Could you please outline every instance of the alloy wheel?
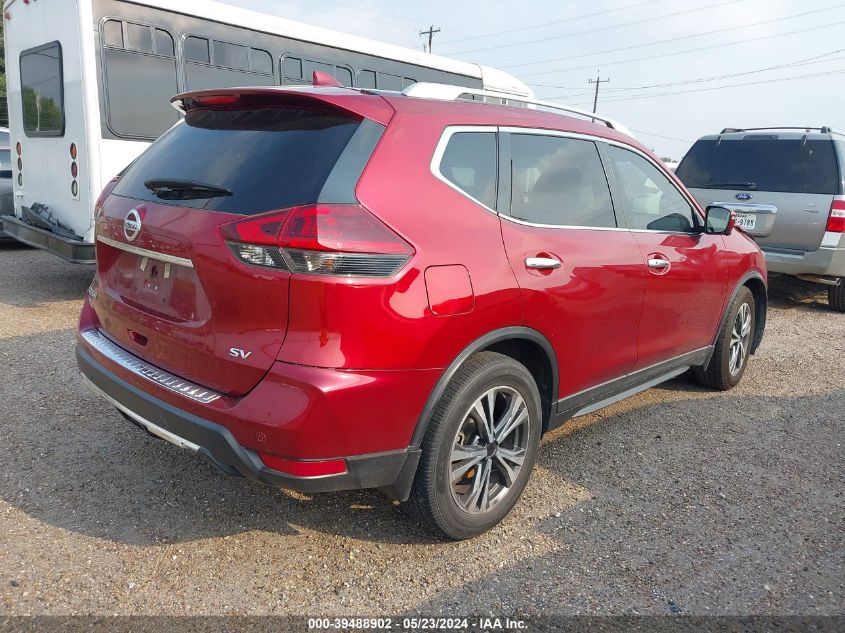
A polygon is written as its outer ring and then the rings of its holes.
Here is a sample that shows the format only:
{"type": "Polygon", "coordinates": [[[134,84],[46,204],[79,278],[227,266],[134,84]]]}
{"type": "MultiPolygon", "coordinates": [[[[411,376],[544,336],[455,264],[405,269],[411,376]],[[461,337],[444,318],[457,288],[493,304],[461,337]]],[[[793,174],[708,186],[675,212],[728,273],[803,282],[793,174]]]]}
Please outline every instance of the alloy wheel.
{"type": "Polygon", "coordinates": [[[729,355],[729,370],[732,376],[737,376],[743,367],[748,353],[751,335],[751,325],[752,321],[751,308],[748,303],[743,303],[740,307],[734,322],[730,340],[729,355]]]}
{"type": "Polygon", "coordinates": [[[490,389],[480,396],[467,411],[455,437],[450,458],[450,481],[452,497],[460,509],[470,514],[486,513],[508,495],[522,468],[525,460],[530,437],[529,411],[522,396],[513,388],[501,386],[490,389]]]}

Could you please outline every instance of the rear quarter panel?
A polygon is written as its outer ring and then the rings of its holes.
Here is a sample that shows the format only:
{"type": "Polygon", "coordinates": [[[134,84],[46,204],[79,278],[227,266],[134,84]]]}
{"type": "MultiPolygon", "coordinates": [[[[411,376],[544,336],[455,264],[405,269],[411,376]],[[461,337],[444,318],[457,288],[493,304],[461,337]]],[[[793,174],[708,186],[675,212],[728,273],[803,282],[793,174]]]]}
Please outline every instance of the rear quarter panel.
{"type": "MultiPolygon", "coordinates": [[[[442,118],[410,113],[397,113],[382,138],[355,191],[360,202],[412,245],[416,253],[399,274],[386,280],[365,280],[292,275],[289,329],[278,359],[288,362],[323,367],[398,369],[446,368],[470,342],[493,330],[522,323],[521,295],[503,249],[499,218],[431,175],[430,161],[446,123],[442,118]],[[468,272],[474,296],[474,308],[461,314],[437,316],[432,313],[427,294],[425,272],[428,267],[461,264],[468,272]]],[[[448,124],[470,124],[458,118],[449,119],[448,124]]],[[[454,292],[461,295],[465,289],[463,285],[454,292]]]]}

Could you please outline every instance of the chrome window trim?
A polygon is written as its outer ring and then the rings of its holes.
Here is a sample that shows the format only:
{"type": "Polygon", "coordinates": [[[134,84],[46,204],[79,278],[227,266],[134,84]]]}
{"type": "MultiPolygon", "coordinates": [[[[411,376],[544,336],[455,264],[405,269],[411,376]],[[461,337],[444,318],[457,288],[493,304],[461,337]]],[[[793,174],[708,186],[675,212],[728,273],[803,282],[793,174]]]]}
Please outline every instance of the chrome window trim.
{"type": "Polygon", "coordinates": [[[193,262],[189,259],[171,255],[163,254],[159,252],[134,246],[101,235],[97,235],[97,240],[107,245],[111,246],[120,250],[159,261],[189,268],[193,268],[193,262]]]}
{"type": "MultiPolygon", "coordinates": [[[[442,133],[431,159],[429,167],[432,174],[439,180],[451,188],[489,212],[495,215],[500,215],[497,211],[472,196],[450,181],[440,172],[440,164],[449,142],[452,136],[457,133],[475,132],[476,133],[490,133],[497,134],[501,128],[495,126],[483,125],[456,125],[454,126],[447,126],[442,133]]],[[[498,161],[497,163],[497,173],[498,171],[498,161]]]]}
{"type": "Polygon", "coordinates": [[[81,332],[80,336],[98,352],[113,362],[134,374],[182,396],[203,404],[209,404],[219,399],[221,395],[209,389],[201,387],[147,363],[116,344],[104,336],[96,329],[91,329],[81,332]]]}
{"type": "MultiPolygon", "coordinates": [[[[443,176],[439,167],[449,141],[453,135],[459,132],[483,132],[542,135],[569,138],[613,145],[632,152],[644,158],[663,173],[664,169],[646,154],[637,148],[622,142],[595,135],[541,128],[509,126],[471,125],[453,125],[445,128],[439,139],[430,163],[430,171],[439,180],[465,197],[473,201],[487,211],[515,224],[539,228],[553,229],[607,231],[626,231],[634,233],[649,233],[671,235],[699,235],[699,233],[668,231],[645,229],[633,229],[626,226],[608,227],[597,227],[566,225],[553,225],[534,223],[514,218],[506,213],[496,211],[467,193],[443,176]]],[[[688,203],[703,225],[704,219],[694,199],[683,191],[667,176],[667,180],[682,196],[688,203]]]]}
{"type": "MultiPolygon", "coordinates": [[[[683,191],[677,185],[670,177],[666,176],[665,168],[648,155],[638,148],[620,141],[599,136],[579,133],[539,128],[526,128],[515,126],[504,126],[499,128],[499,132],[514,134],[527,134],[552,136],[585,140],[612,145],[632,152],[647,160],[665,176],[667,180],[681,195],[690,205],[693,211],[703,223],[704,219],[694,198],[683,191]]],[[[693,233],[626,228],[626,230],[637,232],[689,235],[693,233]]],[[[576,228],[597,229],[602,227],[566,227],[555,225],[537,225],[526,223],[535,226],[542,226],[552,228],[576,228]]],[[[511,219],[506,215],[502,215],[507,219],[511,219]]],[[[619,230],[623,227],[615,227],[619,230]]]]}

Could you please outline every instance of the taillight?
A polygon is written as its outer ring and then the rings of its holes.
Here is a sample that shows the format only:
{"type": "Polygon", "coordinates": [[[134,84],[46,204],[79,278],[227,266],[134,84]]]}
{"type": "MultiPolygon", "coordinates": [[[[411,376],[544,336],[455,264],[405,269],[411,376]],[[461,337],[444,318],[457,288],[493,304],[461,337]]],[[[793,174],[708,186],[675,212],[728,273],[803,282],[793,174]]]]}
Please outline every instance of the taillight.
{"type": "Polygon", "coordinates": [[[841,233],[845,232],[845,197],[838,197],[833,200],[826,228],[826,231],[831,232],[836,232],[841,233]]]}
{"type": "Polygon", "coordinates": [[[413,248],[361,205],[319,204],[297,207],[241,220],[222,226],[221,231],[230,248],[237,258],[249,264],[312,274],[378,277],[387,277],[401,269],[414,253],[413,248]]]}

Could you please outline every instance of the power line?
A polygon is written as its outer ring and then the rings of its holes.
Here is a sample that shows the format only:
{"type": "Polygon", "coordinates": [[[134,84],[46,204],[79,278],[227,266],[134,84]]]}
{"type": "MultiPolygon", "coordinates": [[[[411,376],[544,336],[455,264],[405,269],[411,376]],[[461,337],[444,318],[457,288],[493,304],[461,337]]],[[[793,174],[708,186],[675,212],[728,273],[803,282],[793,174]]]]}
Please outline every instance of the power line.
{"type": "Polygon", "coordinates": [[[721,28],[715,30],[670,38],[610,49],[560,57],[500,66],[503,69],[508,69],[586,57],[603,54],[629,50],[707,36],[725,32],[743,29],[785,21],[829,11],[843,7],[845,3],[824,8],[747,24],[721,28]]]}
{"type": "MultiPolygon", "coordinates": [[[[753,38],[747,38],[736,41],[677,51],[636,58],[631,58],[610,62],[602,62],[601,66],[617,65],[649,60],[720,48],[724,48],[737,45],[794,35],[845,24],[845,20],[802,29],[753,38]]],[[[595,64],[590,65],[551,70],[547,70],[521,74],[521,77],[554,74],[594,68],[595,64]]]]}
{"type": "Polygon", "coordinates": [[[684,139],[668,136],[646,131],[631,128],[631,131],[638,133],[656,137],[668,140],[671,140],[686,143],[690,143],[694,142],[687,139],[684,139]]]}
{"type": "MultiPolygon", "coordinates": [[[[562,34],[536,39],[522,41],[509,44],[503,44],[453,52],[449,55],[459,55],[491,50],[495,50],[533,44],[604,31],[665,19],[746,1],[746,0],[725,0],[717,3],[653,17],[645,18],[623,23],[603,26],[581,31],[562,34]]],[[[518,64],[509,67],[525,66],[530,64],[518,64]]],[[[546,61],[558,61],[556,59],[546,61]]],[[[508,68],[507,65],[501,68],[508,68]]]]}
{"type": "Polygon", "coordinates": [[[639,2],[621,7],[581,15],[569,18],[511,29],[493,32],[444,41],[444,45],[483,38],[535,29],[565,23],[571,22],[597,16],[616,12],[658,2],[663,0],[647,0],[639,2]]]}
{"type": "Polygon", "coordinates": [[[647,95],[641,95],[629,97],[621,97],[606,99],[605,103],[630,101],[668,96],[671,96],[732,88],[750,86],[778,82],[806,79],[836,75],[845,73],[845,68],[805,75],[798,75],[751,82],[747,82],[711,87],[669,92],[647,95]]]}
{"type": "MultiPolygon", "coordinates": [[[[608,92],[643,90],[693,84],[745,76],[786,68],[822,63],[844,59],[845,57],[835,57],[828,59],[822,59],[845,51],[845,47],[815,56],[764,68],[741,72],[672,82],[631,87],[608,88],[608,92]]],[[[586,91],[575,95],[563,95],[547,98],[554,99],[567,99],[580,98],[590,93],[586,91]]],[[[543,84],[532,84],[533,86],[550,88],[573,89],[568,87],[543,84]]]]}

